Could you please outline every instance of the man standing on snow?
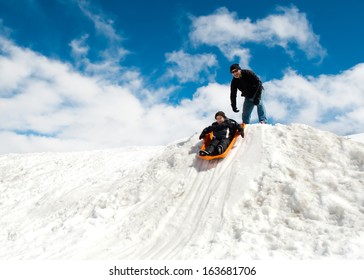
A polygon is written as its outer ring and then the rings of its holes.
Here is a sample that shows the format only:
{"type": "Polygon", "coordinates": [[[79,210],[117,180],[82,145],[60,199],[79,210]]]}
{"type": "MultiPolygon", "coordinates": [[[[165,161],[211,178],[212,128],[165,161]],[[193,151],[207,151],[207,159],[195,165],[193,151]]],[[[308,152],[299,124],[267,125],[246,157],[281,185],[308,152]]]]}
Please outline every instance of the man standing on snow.
{"type": "Polygon", "coordinates": [[[257,106],[257,110],[259,122],[263,124],[267,122],[265,108],[262,102],[261,98],[262,92],[264,89],[260,80],[254,72],[250,70],[240,68],[239,64],[232,64],[230,67],[230,72],[233,76],[231,83],[231,88],[230,97],[232,109],[235,113],[239,112],[236,105],[237,90],[239,89],[242,93],[241,95],[245,97],[244,104],[243,102],[242,122],[246,124],[250,123],[251,114],[253,110],[254,106],[257,106]]]}

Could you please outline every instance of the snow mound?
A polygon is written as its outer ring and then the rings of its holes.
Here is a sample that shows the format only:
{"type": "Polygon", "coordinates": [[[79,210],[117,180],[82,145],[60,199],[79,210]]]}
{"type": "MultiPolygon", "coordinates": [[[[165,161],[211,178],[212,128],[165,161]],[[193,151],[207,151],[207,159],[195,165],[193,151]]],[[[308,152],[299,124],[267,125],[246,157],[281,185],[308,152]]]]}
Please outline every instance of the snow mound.
{"type": "Polygon", "coordinates": [[[239,138],[226,159],[213,161],[203,161],[195,156],[201,145],[197,135],[164,147],[139,147],[114,150],[71,153],[15,154],[0,156],[0,259],[238,259],[242,258],[255,259],[281,258],[290,259],[319,259],[324,258],[355,259],[364,257],[364,145],[360,143],[303,125],[248,125],[245,139],[239,138]]]}
{"type": "Polygon", "coordinates": [[[356,141],[363,143],[364,143],[364,133],[360,133],[360,134],[349,135],[348,138],[353,140],[356,141]]]}

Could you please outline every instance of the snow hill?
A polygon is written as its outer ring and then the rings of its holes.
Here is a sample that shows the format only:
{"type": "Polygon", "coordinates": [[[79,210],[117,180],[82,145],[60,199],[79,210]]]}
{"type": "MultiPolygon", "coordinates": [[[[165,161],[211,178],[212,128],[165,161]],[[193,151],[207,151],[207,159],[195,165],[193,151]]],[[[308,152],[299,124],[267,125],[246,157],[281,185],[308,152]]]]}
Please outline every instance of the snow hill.
{"type": "Polygon", "coordinates": [[[349,138],[356,141],[364,143],[364,133],[360,133],[362,134],[358,134],[350,135],[349,138]]]}
{"type": "Polygon", "coordinates": [[[187,139],[162,147],[136,147],[113,150],[69,153],[11,154],[0,156],[0,259],[226,259],[265,259],[274,258],[297,259],[356,259],[364,257],[364,144],[307,126],[295,124],[290,126],[278,125],[248,125],[245,139],[240,138],[226,159],[208,162],[195,157],[201,145],[197,134],[187,139]]]}

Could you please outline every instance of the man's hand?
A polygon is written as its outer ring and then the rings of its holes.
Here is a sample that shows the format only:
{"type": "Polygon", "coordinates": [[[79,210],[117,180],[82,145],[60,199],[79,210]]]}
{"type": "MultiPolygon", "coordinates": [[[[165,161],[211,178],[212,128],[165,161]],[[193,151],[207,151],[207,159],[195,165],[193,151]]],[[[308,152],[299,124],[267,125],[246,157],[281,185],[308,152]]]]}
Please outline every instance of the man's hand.
{"type": "Polygon", "coordinates": [[[236,105],[232,104],[231,107],[232,105],[232,110],[236,113],[240,112],[239,111],[236,107],[236,105]]]}

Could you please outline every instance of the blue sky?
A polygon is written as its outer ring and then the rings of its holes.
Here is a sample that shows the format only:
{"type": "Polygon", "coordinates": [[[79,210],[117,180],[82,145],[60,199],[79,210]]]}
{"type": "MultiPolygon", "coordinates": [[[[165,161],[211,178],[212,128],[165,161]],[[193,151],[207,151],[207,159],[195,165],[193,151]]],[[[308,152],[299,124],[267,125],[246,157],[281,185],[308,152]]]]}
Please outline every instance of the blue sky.
{"type": "Polygon", "coordinates": [[[211,123],[215,110],[225,110],[228,116],[240,121],[242,116],[230,110],[229,87],[231,76],[228,71],[229,66],[236,62],[256,72],[263,80],[266,90],[264,98],[270,123],[303,123],[343,135],[363,132],[364,123],[364,88],[360,81],[364,75],[363,4],[359,1],[257,1],[188,1],[44,0],[0,0],[0,113],[3,121],[0,128],[2,152],[62,151],[99,148],[109,148],[127,145],[146,145],[165,144],[177,139],[189,136],[211,123]],[[151,133],[154,137],[146,138],[143,132],[151,133]]]}

